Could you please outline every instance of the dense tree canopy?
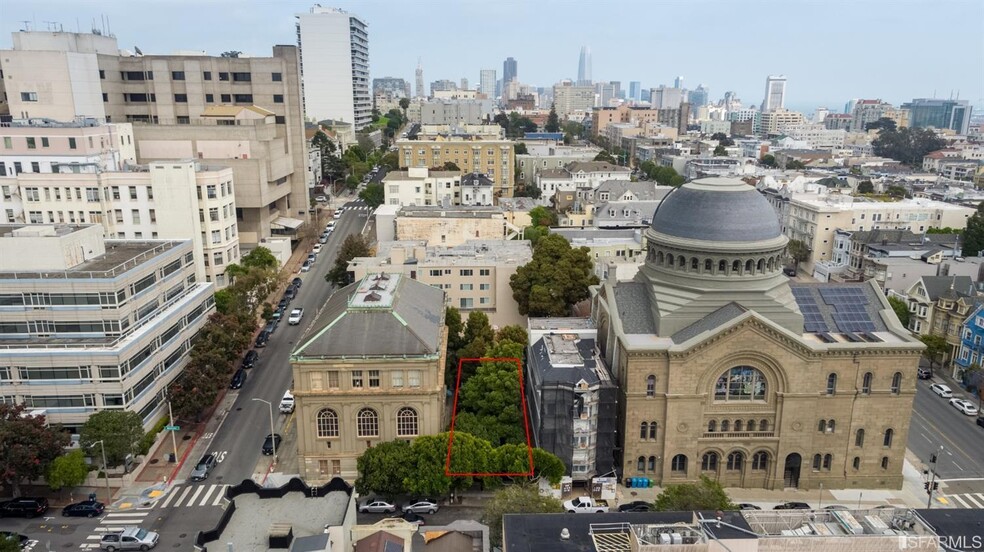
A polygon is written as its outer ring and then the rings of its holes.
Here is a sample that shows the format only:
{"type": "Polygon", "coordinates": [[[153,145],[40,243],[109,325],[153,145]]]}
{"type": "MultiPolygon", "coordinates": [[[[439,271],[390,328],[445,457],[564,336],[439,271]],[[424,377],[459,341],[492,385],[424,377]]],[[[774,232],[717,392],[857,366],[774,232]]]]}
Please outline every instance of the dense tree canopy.
{"type": "Polygon", "coordinates": [[[509,280],[521,314],[532,316],[565,316],[569,314],[573,305],[588,298],[588,287],[598,283],[598,279],[593,272],[593,263],[586,247],[572,248],[570,244],[563,236],[552,234],[539,239],[535,247],[532,261],[518,268],[509,280]]]}
{"type": "Polygon", "coordinates": [[[65,488],[73,488],[82,484],[85,480],[88,474],[88,466],[85,460],[85,456],[81,449],[75,449],[64,455],[55,458],[49,467],[45,475],[46,482],[51,489],[56,491],[65,488]]]}
{"type": "Polygon", "coordinates": [[[327,274],[325,278],[328,282],[340,286],[346,285],[351,282],[351,278],[348,268],[348,264],[353,258],[371,256],[371,249],[368,241],[362,234],[351,234],[346,237],[341,246],[332,269],[327,274]]]}
{"type": "Polygon", "coordinates": [[[369,207],[370,209],[374,209],[382,204],[385,200],[385,193],[382,183],[373,182],[368,184],[360,191],[359,196],[369,207]]]}
{"type": "Polygon", "coordinates": [[[558,513],[563,512],[563,504],[555,498],[541,495],[536,487],[532,485],[513,485],[499,490],[486,505],[482,518],[482,522],[489,527],[490,542],[494,546],[502,546],[502,519],[504,514],[515,514],[558,513]]]}
{"type": "Polygon", "coordinates": [[[974,214],[968,218],[966,226],[961,236],[962,250],[962,255],[966,257],[977,256],[984,248],[984,203],[981,203],[974,214]]]}
{"type": "Polygon", "coordinates": [[[544,129],[547,132],[555,133],[560,131],[561,127],[558,115],[556,111],[555,104],[551,104],[551,108],[544,129]]]}
{"type": "Polygon", "coordinates": [[[106,460],[109,466],[115,466],[120,465],[128,454],[138,454],[139,446],[144,434],[141,418],[136,412],[121,410],[103,410],[90,416],[80,430],[80,446],[92,453],[93,444],[99,441],[103,442],[99,449],[100,453],[105,448],[106,460]]]}
{"type": "Polygon", "coordinates": [[[664,167],[647,160],[639,164],[639,171],[649,180],[656,181],[657,184],[665,186],[681,186],[686,180],[681,176],[671,167],[664,167]]]}
{"type": "Polygon", "coordinates": [[[723,510],[733,510],[737,507],[732,503],[720,484],[702,475],[699,482],[693,483],[671,484],[666,486],[662,492],[656,497],[655,506],[656,511],[685,511],[708,510],[712,511],[723,510]]]}
{"type": "Polygon", "coordinates": [[[944,148],[946,144],[932,129],[904,127],[898,130],[887,127],[882,127],[877,136],[871,143],[875,154],[882,157],[887,157],[915,167],[921,166],[923,159],[926,154],[944,148]]]}
{"type": "Polygon", "coordinates": [[[27,414],[24,406],[0,402],[0,483],[11,486],[13,497],[18,497],[22,494],[20,487],[23,482],[38,479],[46,472],[53,461],[64,453],[64,448],[69,442],[68,434],[46,425],[45,416],[32,416],[27,414]]]}
{"type": "Polygon", "coordinates": [[[811,254],[809,247],[806,243],[800,240],[793,239],[788,242],[787,247],[787,251],[797,265],[809,259],[811,254]]]}
{"type": "Polygon", "coordinates": [[[932,370],[936,363],[941,362],[944,356],[949,350],[949,346],[944,336],[929,334],[918,337],[926,346],[923,352],[923,356],[930,362],[930,369],[932,370]]]}
{"type": "Polygon", "coordinates": [[[887,299],[903,327],[908,327],[910,315],[907,304],[904,300],[890,296],[887,299]]]}

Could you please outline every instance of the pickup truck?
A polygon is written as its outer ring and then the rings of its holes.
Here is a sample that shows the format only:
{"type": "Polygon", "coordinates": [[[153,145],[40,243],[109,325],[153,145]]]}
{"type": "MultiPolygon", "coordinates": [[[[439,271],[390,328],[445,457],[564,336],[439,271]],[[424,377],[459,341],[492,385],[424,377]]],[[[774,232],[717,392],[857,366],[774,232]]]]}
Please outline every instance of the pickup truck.
{"type": "Polygon", "coordinates": [[[609,507],[604,502],[595,500],[586,496],[581,496],[564,502],[564,508],[566,512],[573,513],[600,513],[609,512],[609,507]]]}
{"type": "Polygon", "coordinates": [[[290,390],[285,392],[285,393],[279,405],[279,410],[281,413],[288,414],[294,412],[295,403],[294,398],[290,390]]]}

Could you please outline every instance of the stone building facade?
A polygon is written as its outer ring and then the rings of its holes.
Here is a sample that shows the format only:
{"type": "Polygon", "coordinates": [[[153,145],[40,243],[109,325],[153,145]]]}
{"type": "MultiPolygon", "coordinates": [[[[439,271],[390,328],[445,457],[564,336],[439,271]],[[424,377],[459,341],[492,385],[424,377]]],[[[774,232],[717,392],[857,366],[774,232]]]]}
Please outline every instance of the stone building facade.
{"type": "Polygon", "coordinates": [[[899,488],[912,403],[916,390],[916,367],[923,346],[904,329],[876,284],[793,284],[781,273],[787,241],[767,200],[738,179],[710,178],[690,182],[666,197],[646,232],[647,260],[633,281],[616,282],[613,277],[592,290],[592,317],[598,325],[598,348],[620,386],[620,455],[615,459],[625,477],[649,477],[658,485],[695,480],[705,474],[726,486],[768,488],[899,488]]]}

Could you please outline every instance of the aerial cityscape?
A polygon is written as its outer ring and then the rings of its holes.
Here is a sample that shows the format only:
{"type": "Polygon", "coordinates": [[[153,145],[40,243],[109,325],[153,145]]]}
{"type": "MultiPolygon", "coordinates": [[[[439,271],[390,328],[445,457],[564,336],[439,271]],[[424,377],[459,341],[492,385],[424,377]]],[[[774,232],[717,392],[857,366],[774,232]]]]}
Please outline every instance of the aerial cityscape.
{"type": "Polygon", "coordinates": [[[598,4],[583,0],[503,3],[345,1],[338,4],[163,0],[133,2],[41,0],[0,5],[0,552],[149,549],[316,552],[984,551],[984,4],[974,0],[779,3],[765,0],[598,4]]]}

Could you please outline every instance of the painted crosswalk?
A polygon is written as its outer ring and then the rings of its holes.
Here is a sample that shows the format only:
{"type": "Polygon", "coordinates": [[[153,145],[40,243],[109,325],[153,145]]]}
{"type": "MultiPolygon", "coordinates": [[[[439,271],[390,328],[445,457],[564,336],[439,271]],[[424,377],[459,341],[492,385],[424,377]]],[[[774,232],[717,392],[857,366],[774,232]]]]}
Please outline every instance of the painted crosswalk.
{"type": "Polygon", "coordinates": [[[964,493],[960,494],[946,495],[946,498],[959,507],[977,509],[984,509],[984,493],[964,493]]]}
{"type": "Polygon", "coordinates": [[[105,533],[119,531],[128,526],[139,526],[144,523],[149,512],[133,510],[129,511],[108,513],[104,517],[100,519],[99,523],[93,530],[94,532],[86,536],[86,542],[79,545],[79,549],[84,550],[95,550],[100,548],[100,541],[105,533]]]}
{"type": "Polygon", "coordinates": [[[199,507],[208,506],[219,506],[225,494],[226,489],[230,485],[216,484],[208,485],[200,484],[198,485],[177,485],[170,490],[165,498],[160,501],[154,506],[160,508],[199,507]]]}

